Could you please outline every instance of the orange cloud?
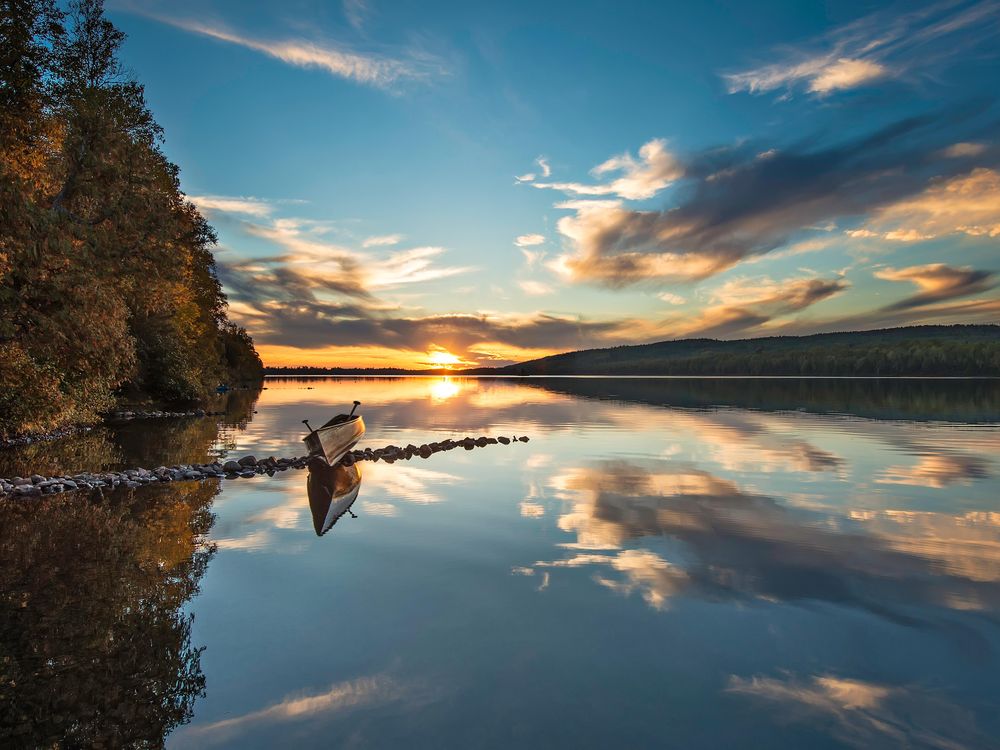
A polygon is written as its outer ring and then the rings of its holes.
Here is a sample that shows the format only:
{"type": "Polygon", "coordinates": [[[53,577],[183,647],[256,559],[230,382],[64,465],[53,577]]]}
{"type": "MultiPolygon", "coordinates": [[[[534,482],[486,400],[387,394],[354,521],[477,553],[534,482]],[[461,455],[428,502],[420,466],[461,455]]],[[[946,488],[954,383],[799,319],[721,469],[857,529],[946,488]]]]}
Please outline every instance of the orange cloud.
{"type": "Polygon", "coordinates": [[[966,174],[950,178],[932,185],[915,197],[888,205],[876,213],[863,229],[852,232],[857,236],[877,236],[884,239],[902,242],[922,241],[955,234],[962,234],[978,237],[1000,237],[1000,172],[987,168],[977,168],[966,174]]]}

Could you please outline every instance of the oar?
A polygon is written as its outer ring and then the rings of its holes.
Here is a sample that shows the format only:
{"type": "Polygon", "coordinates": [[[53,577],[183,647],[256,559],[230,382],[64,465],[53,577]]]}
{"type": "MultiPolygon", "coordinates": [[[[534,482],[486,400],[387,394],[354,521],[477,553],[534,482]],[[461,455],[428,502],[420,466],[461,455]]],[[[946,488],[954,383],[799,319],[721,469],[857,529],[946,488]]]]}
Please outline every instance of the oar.
{"type": "Polygon", "coordinates": [[[361,402],[357,400],[353,401],[353,407],[348,417],[352,417],[354,413],[357,408],[361,403],[361,402]]]}
{"type": "Polygon", "coordinates": [[[309,422],[305,419],[301,421],[305,424],[310,433],[314,432],[314,431],[308,423],[309,422]]]}

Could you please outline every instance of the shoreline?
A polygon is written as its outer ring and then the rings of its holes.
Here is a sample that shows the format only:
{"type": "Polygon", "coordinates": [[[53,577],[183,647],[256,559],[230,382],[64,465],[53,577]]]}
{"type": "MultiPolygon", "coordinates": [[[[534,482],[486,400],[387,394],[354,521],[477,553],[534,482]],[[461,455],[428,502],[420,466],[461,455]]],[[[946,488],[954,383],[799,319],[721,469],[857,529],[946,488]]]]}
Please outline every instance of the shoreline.
{"type": "Polygon", "coordinates": [[[207,411],[203,409],[185,411],[137,410],[116,410],[105,415],[98,421],[81,423],[62,427],[43,433],[27,433],[9,438],[0,441],[0,450],[56,440],[84,432],[88,432],[99,427],[144,419],[167,419],[199,418],[210,416],[223,416],[225,411],[207,411]]]}

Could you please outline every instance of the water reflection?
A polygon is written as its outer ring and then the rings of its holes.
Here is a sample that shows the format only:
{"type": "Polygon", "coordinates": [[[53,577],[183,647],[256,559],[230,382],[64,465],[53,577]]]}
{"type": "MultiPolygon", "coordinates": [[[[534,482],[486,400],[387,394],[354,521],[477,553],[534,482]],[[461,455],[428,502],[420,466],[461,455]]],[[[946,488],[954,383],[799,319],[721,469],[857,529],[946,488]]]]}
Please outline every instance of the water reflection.
{"type": "Polygon", "coordinates": [[[222,416],[179,418],[141,419],[99,426],[89,431],[50,441],[41,441],[0,451],[0,477],[25,476],[36,473],[48,476],[66,473],[110,471],[136,467],[152,468],[156,466],[186,463],[206,463],[235,449],[237,435],[244,431],[252,418],[260,391],[243,389],[216,396],[206,405],[207,410],[224,412],[222,416]]]}
{"type": "Polygon", "coordinates": [[[831,736],[848,747],[865,748],[887,746],[935,749],[960,748],[967,750],[995,748],[996,744],[978,728],[974,714],[937,693],[914,686],[894,686],[824,674],[804,679],[791,675],[776,678],[757,676],[750,678],[732,677],[727,688],[729,693],[745,697],[776,712],[784,722],[818,725],[828,729],[831,736]]]}
{"type": "Polygon", "coordinates": [[[150,487],[139,493],[123,490],[94,503],[75,496],[57,496],[33,501],[0,501],[0,745],[30,747],[159,747],[169,732],[190,718],[195,698],[204,694],[205,680],[200,661],[201,649],[192,644],[190,616],[182,608],[195,593],[215,550],[205,539],[214,519],[209,509],[219,485],[209,482],[150,487]]]}
{"type": "MultiPolygon", "coordinates": [[[[898,382],[402,378],[269,380],[253,419],[215,438],[195,437],[179,449],[282,456],[301,453],[301,420],[355,398],[365,401],[368,445],[405,444],[467,435],[530,435],[531,443],[436,454],[426,461],[364,463],[364,479],[327,470],[225,482],[211,509],[218,517],[209,533],[218,548],[196,598],[184,606],[197,615],[186,648],[203,645],[207,693],[196,701],[193,720],[167,737],[177,747],[361,746],[796,747],[982,747],[1000,735],[996,670],[1000,646],[1000,429],[989,418],[1000,415],[1000,384],[939,381],[898,382]],[[345,504],[366,522],[338,521],[335,543],[317,537],[345,504]],[[348,643],[332,642],[330,633],[364,633],[348,643]]],[[[74,639],[85,637],[91,625],[74,621],[74,599],[130,575],[115,556],[106,564],[89,544],[112,536],[63,530],[54,510],[36,527],[19,515],[4,556],[5,623],[16,615],[17,572],[42,587],[59,578],[37,552],[30,568],[19,563],[43,538],[53,548],[57,531],[72,542],[54,566],[69,571],[72,547],[87,567],[69,578],[75,587],[37,595],[68,598],[58,616],[74,639]]],[[[134,516],[156,514],[157,499],[145,488],[135,498],[134,516]]],[[[59,699],[66,713],[90,711],[78,693],[59,699]]],[[[36,619],[24,629],[51,634],[56,625],[36,619]]],[[[28,701],[53,700],[38,679],[28,701]]],[[[115,622],[116,645],[130,637],[129,625],[115,622]]],[[[127,461],[127,440],[110,441],[127,461]]],[[[189,532],[161,532],[161,544],[189,532]]],[[[88,655],[89,642],[65,647],[88,655]]],[[[139,623],[138,644],[151,638],[139,623]]]]}
{"type": "Polygon", "coordinates": [[[822,414],[848,414],[866,418],[920,420],[939,420],[970,423],[1000,423],[1000,390],[993,379],[956,379],[748,378],[626,378],[614,381],[612,388],[606,378],[558,378],[533,378],[525,383],[531,387],[588,398],[626,400],[650,405],[692,408],[727,406],[768,411],[804,411],[822,414]]]}
{"type": "Polygon", "coordinates": [[[347,467],[340,463],[332,467],[323,460],[313,458],[308,465],[307,494],[315,532],[317,536],[324,536],[345,513],[356,517],[351,508],[358,496],[361,484],[361,471],[358,463],[347,467]]]}
{"type": "Polygon", "coordinates": [[[649,604],[661,610],[680,593],[715,599],[753,598],[771,601],[824,601],[853,606],[901,620],[909,618],[904,609],[919,606],[1000,611],[1000,513],[852,512],[839,516],[792,507],[787,501],[743,490],[734,482],[701,470],[666,461],[632,463],[617,460],[576,467],[556,473],[550,484],[569,509],[558,517],[558,527],[576,538],[559,546],[572,550],[570,555],[521,567],[518,571],[583,566],[594,568],[596,582],[622,593],[638,591],[649,604]],[[663,538],[657,550],[633,545],[633,541],[651,537],[663,538]]]}

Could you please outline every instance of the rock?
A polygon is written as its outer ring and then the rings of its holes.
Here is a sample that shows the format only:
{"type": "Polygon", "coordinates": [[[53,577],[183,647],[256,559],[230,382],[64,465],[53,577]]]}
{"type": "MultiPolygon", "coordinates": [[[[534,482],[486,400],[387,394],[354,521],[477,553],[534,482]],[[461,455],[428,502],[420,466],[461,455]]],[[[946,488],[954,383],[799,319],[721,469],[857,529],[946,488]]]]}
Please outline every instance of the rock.
{"type": "Polygon", "coordinates": [[[488,439],[485,437],[480,437],[475,440],[476,446],[481,447],[485,447],[488,443],[488,439]]]}
{"type": "Polygon", "coordinates": [[[520,442],[525,443],[529,442],[529,438],[527,436],[523,436],[519,438],[519,440],[520,442]]]}
{"type": "Polygon", "coordinates": [[[238,461],[232,460],[227,460],[222,467],[225,472],[234,473],[240,471],[241,465],[238,461]]]}
{"type": "Polygon", "coordinates": [[[37,474],[32,474],[30,480],[33,484],[37,484],[45,480],[45,477],[37,474]]]}
{"type": "Polygon", "coordinates": [[[256,465],[257,461],[254,456],[250,455],[251,456],[246,456],[238,460],[239,465],[245,467],[251,467],[256,465]]]}

